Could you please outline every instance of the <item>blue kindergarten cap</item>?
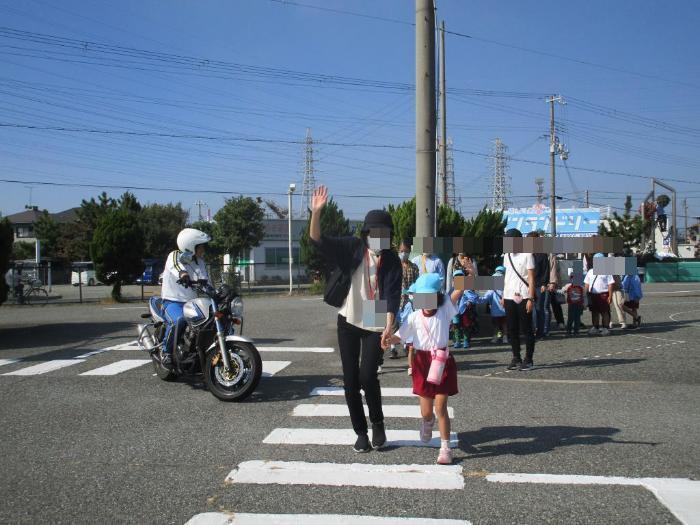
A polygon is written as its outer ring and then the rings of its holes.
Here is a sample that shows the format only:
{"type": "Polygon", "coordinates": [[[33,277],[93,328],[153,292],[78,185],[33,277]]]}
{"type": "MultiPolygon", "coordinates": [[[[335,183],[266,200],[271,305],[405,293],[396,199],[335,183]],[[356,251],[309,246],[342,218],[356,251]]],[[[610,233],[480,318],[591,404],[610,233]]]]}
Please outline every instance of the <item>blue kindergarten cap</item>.
{"type": "Polygon", "coordinates": [[[604,254],[599,252],[594,255],[594,258],[606,257],[605,256],[604,254]]]}
{"type": "Polygon", "coordinates": [[[412,293],[439,293],[442,287],[443,279],[439,274],[433,273],[427,273],[422,275],[410,286],[409,291],[412,293]]]}

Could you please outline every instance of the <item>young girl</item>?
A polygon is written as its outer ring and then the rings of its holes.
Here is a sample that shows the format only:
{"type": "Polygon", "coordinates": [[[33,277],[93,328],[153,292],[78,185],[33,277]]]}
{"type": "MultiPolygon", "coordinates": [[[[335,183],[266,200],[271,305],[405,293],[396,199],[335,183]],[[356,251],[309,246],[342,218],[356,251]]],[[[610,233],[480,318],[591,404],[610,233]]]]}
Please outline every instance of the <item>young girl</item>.
{"type": "Polygon", "coordinates": [[[422,274],[409,289],[414,294],[428,294],[436,296],[438,309],[420,309],[413,312],[394,335],[388,338],[387,344],[391,343],[398,344],[413,337],[415,353],[412,365],[412,374],[413,392],[420,397],[421,414],[423,419],[420,430],[420,440],[426,443],[431,440],[435,419],[434,408],[437,416],[441,440],[441,447],[437,460],[438,464],[452,464],[452,453],[449,447],[450,431],[450,421],[448,415],[447,398],[458,393],[456,364],[452,355],[447,358],[439,386],[428,381],[428,374],[434,354],[438,350],[448,350],[450,321],[458,313],[455,305],[463,294],[462,290],[453,291],[449,297],[440,292],[444,280],[437,274],[422,274]]]}

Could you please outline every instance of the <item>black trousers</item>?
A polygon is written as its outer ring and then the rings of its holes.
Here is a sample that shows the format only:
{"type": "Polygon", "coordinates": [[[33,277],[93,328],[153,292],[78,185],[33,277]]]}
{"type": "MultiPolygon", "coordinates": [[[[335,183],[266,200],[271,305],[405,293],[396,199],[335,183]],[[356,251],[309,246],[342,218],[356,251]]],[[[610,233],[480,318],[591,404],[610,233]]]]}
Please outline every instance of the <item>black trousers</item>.
{"type": "Polygon", "coordinates": [[[381,333],[364,330],[348,323],[344,317],[339,314],[337,323],[338,341],[343,372],[345,396],[350,415],[353,428],[357,435],[366,434],[368,430],[360,390],[364,391],[369,412],[370,422],[375,423],[383,423],[383,416],[380,385],[377,373],[377,369],[383,353],[381,346],[381,333]]]}
{"type": "Polygon", "coordinates": [[[563,313],[562,306],[558,301],[556,292],[549,292],[551,297],[550,301],[550,305],[555,318],[556,322],[560,324],[564,324],[564,317],[563,313]]]}
{"type": "Polygon", "coordinates": [[[521,332],[524,333],[526,348],[526,360],[532,360],[535,348],[535,339],[533,330],[532,313],[527,313],[526,308],[527,301],[523,300],[520,304],[516,304],[513,300],[504,299],[508,334],[511,345],[513,356],[518,359],[521,359],[521,332]]]}

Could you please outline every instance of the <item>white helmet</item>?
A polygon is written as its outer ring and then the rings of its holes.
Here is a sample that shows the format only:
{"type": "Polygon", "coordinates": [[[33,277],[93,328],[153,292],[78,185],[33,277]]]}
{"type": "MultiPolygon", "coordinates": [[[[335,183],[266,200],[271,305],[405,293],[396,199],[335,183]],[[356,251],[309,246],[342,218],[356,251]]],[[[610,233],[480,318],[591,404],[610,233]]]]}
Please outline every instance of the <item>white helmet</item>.
{"type": "Polygon", "coordinates": [[[177,244],[179,249],[184,252],[187,251],[193,253],[195,252],[195,247],[198,245],[207,243],[211,241],[211,237],[206,233],[196,229],[190,228],[185,228],[177,235],[177,244]]]}

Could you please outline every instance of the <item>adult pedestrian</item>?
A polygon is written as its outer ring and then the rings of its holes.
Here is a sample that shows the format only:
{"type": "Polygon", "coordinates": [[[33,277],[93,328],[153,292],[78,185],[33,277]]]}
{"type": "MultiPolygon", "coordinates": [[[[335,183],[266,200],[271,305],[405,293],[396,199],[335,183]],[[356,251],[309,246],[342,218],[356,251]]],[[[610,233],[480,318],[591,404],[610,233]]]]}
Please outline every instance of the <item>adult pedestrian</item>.
{"type": "Polygon", "coordinates": [[[419,269],[419,275],[422,275],[426,273],[437,273],[443,279],[443,283],[445,282],[446,274],[445,266],[443,262],[436,254],[428,252],[424,252],[413,258],[412,261],[419,269]]]}
{"type": "MultiPolygon", "coordinates": [[[[550,313],[550,295],[547,290],[550,284],[550,276],[551,268],[549,255],[545,253],[534,253],[533,257],[535,264],[535,312],[533,316],[533,328],[536,332],[535,338],[543,338],[549,335],[550,313]]],[[[527,237],[537,238],[541,235],[534,231],[527,234],[527,237]]]]}
{"type": "MultiPolygon", "coordinates": [[[[564,279],[561,278],[558,257],[553,254],[550,258],[550,283],[548,291],[550,295],[550,304],[553,315],[557,324],[557,328],[561,330],[564,329],[564,316],[562,306],[562,302],[560,302],[558,290],[562,286],[564,279]]],[[[566,302],[564,297],[564,302],[566,302]]]]}
{"type": "MultiPolygon", "coordinates": [[[[584,293],[589,294],[589,309],[591,310],[593,326],[589,329],[589,335],[609,335],[608,327],[610,322],[610,305],[613,299],[614,279],[612,275],[600,275],[594,274],[594,268],[590,268],[587,273],[584,280],[584,293]]],[[[604,257],[603,253],[595,253],[594,258],[604,257]]]]}
{"type": "Polygon", "coordinates": [[[314,189],[309,235],[312,242],[335,269],[339,269],[329,281],[325,296],[328,303],[340,305],[337,321],[338,342],[343,372],[345,396],[351,420],[357,439],[353,448],[355,452],[366,452],[384,445],[386,441],[380,386],[377,370],[382,354],[382,347],[388,346],[401,296],[402,267],[398,256],[390,247],[393,225],[391,217],[385,210],[373,210],[367,213],[359,238],[354,236],[334,237],[323,235],[321,225],[321,213],[328,200],[328,190],[324,185],[314,189]],[[364,391],[372,427],[372,438],[370,443],[361,390],[364,391]],[[375,308],[382,303],[386,314],[375,314],[375,308]]]}
{"type": "MultiPolygon", "coordinates": [[[[519,369],[525,371],[532,369],[534,365],[533,359],[535,348],[535,341],[532,318],[534,309],[535,291],[535,263],[533,255],[529,253],[505,253],[504,260],[505,274],[504,278],[503,305],[505,310],[507,328],[513,356],[511,362],[506,369],[511,370],[519,369]],[[526,348],[525,361],[521,357],[521,331],[524,335],[526,348]]],[[[523,237],[519,230],[512,228],[505,232],[505,237],[523,237]]]]}

